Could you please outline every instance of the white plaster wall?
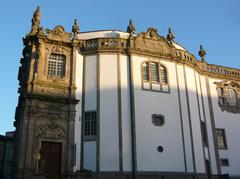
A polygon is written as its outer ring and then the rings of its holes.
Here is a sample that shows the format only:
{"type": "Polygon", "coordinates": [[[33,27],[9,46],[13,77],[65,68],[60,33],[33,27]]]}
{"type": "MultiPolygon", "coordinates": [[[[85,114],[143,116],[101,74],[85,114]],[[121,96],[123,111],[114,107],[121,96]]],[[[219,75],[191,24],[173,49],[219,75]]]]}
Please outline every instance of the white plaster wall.
{"type": "Polygon", "coordinates": [[[135,109],[136,136],[137,154],[137,171],[155,171],[184,172],[184,162],[182,142],[181,126],[179,114],[179,108],[177,86],[175,68],[175,64],[167,61],[162,61],[169,71],[170,93],[164,93],[142,90],[141,87],[141,70],[140,66],[143,61],[149,59],[144,57],[136,56],[132,56],[133,67],[134,85],[135,109]],[[152,123],[151,115],[155,113],[165,115],[165,124],[161,127],[154,126],[152,123]],[[160,153],[156,150],[159,145],[163,146],[164,151],[160,153]]]}
{"type": "Polygon", "coordinates": [[[96,141],[87,141],[89,142],[84,142],[84,164],[83,168],[86,169],[94,171],[96,171],[96,141]]]}
{"type": "Polygon", "coordinates": [[[207,89],[206,82],[206,77],[202,75],[200,75],[200,81],[202,89],[202,93],[204,106],[206,118],[206,124],[208,140],[210,154],[211,168],[212,174],[215,174],[216,176],[217,172],[216,158],[215,149],[213,135],[211,120],[210,115],[208,99],[207,89]]]}
{"type": "Polygon", "coordinates": [[[238,113],[232,113],[224,111],[221,111],[221,110],[218,104],[218,97],[216,89],[216,84],[215,86],[214,82],[221,81],[223,80],[209,78],[209,80],[211,95],[212,102],[213,104],[213,108],[215,120],[215,124],[216,128],[223,128],[225,129],[227,144],[228,149],[226,150],[219,150],[220,159],[221,158],[228,158],[229,160],[229,167],[221,167],[222,173],[228,173],[232,175],[240,175],[239,167],[240,165],[240,157],[239,153],[240,149],[240,139],[239,141],[240,132],[239,128],[240,124],[240,114],[238,113]]]}
{"type": "Polygon", "coordinates": [[[123,150],[123,170],[126,171],[131,171],[132,169],[132,154],[131,131],[131,125],[130,106],[130,94],[129,75],[129,69],[128,60],[129,60],[127,56],[121,55],[120,57],[120,61],[121,81],[121,88],[122,114],[122,130],[123,150]]]}
{"type": "Polygon", "coordinates": [[[191,141],[190,128],[188,114],[187,102],[186,95],[185,81],[184,76],[184,72],[183,65],[178,64],[177,67],[178,76],[179,82],[179,87],[181,104],[182,114],[183,124],[184,138],[185,148],[186,158],[187,172],[193,172],[193,163],[192,150],[191,141]]]}
{"type": "MultiPolygon", "coordinates": [[[[85,59],[85,112],[88,111],[96,111],[97,101],[97,56],[95,55],[93,56],[86,56],[85,59]]],[[[96,170],[96,141],[91,141],[93,142],[84,142],[84,164],[83,164],[85,169],[90,169],[94,171],[96,170]]]]}
{"type": "Polygon", "coordinates": [[[85,63],[86,63],[85,76],[85,111],[87,111],[96,110],[97,100],[97,56],[95,55],[93,56],[86,56],[85,63]]]}
{"type": "Polygon", "coordinates": [[[75,124],[75,135],[74,142],[76,146],[75,161],[74,171],[79,170],[80,168],[80,153],[81,135],[81,122],[82,96],[82,86],[83,68],[83,56],[79,54],[77,50],[75,51],[76,55],[76,79],[75,83],[77,88],[76,91],[76,99],[80,101],[79,102],[76,106],[75,111],[76,109],[75,124]]]}
{"type": "Polygon", "coordinates": [[[118,124],[118,102],[117,79],[117,55],[100,55],[99,59],[100,66],[99,64],[100,70],[100,171],[119,171],[119,140],[118,135],[119,131],[118,124]]]}
{"type": "Polygon", "coordinates": [[[186,74],[187,87],[188,91],[189,99],[190,112],[191,118],[192,128],[193,140],[194,148],[194,152],[196,164],[196,172],[199,173],[204,173],[205,171],[205,160],[204,160],[202,140],[201,133],[200,121],[199,110],[198,106],[196,86],[195,81],[194,70],[191,68],[186,66],[185,68],[186,74]]]}

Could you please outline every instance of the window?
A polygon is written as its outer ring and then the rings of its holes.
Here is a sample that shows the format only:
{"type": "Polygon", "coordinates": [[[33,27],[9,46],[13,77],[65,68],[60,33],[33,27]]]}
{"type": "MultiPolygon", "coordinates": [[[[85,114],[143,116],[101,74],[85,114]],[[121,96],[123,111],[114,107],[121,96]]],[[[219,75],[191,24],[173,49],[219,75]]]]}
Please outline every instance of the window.
{"type": "Polygon", "coordinates": [[[66,63],[66,59],[64,55],[54,54],[50,54],[49,60],[48,63],[48,76],[51,77],[58,77],[63,78],[65,75],[65,69],[66,63]]]}
{"type": "Polygon", "coordinates": [[[201,129],[202,137],[203,145],[206,146],[207,146],[207,135],[205,123],[202,121],[201,122],[201,129]]]}
{"type": "Polygon", "coordinates": [[[227,159],[220,159],[220,162],[221,166],[229,166],[229,160],[227,159]]]}
{"type": "Polygon", "coordinates": [[[90,112],[85,112],[84,127],[84,136],[86,140],[95,140],[96,134],[96,111],[88,111],[90,112]]]}
{"type": "Polygon", "coordinates": [[[161,64],[158,62],[149,61],[147,62],[142,63],[141,67],[142,77],[142,85],[143,89],[152,90],[154,91],[169,92],[168,78],[167,73],[166,67],[165,67],[161,64]]]}
{"type": "Polygon", "coordinates": [[[226,138],[225,134],[225,130],[223,129],[216,129],[217,136],[218,148],[219,149],[227,149],[226,138]]]}
{"type": "Polygon", "coordinates": [[[143,64],[142,67],[142,72],[143,80],[145,81],[149,81],[149,63],[147,62],[143,64]]]}
{"type": "Polygon", "coordinates": [[[167,84],[168,83],[167,78],[167,71],[165,67],[161,65],[160,68],[160,72],[161,72],[160,76],[161,78],[161,82],[167,84]]]}
{"type": "Polygon", "coordinates": [[[159,69],[158,63],[150,63],[151,78],[151,81],[154,82],[159,82],[159,71],[158,67],[159,69]]]}

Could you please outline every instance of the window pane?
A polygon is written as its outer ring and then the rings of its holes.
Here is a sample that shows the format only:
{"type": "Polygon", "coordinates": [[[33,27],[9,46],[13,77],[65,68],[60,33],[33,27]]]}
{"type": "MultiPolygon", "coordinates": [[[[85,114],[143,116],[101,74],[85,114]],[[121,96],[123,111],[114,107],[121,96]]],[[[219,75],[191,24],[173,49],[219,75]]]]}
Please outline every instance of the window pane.
{"type": "Polygon", "coordinates": [[[142,66],[142,76],[143,80],[148,81],[149,81],[149,63],[147,62],[145,63],[143,63],[142,66]]]}
{"type": "Polygon", "coordinates": [[[96,112],[94,111],[92,112],[86,112],[85,115],[84,127],[85,126],[84,132],[84,136],[88,137],[95,136],[96,136],[96,112]]]}
{"type": "Polygon", "coordinates": [[[160,68],[161,84],[162,83],[163,83],[167,84],[168,83],[167,78],[167,72],[165,67],[161,65],[160,68]]]}
{"type": "Polygon", "coordinates": [[[226,139],[225,137],[225,133],[224,129],[218,129],[216,130],[217,136],[218,145],[219,149],[226,149],[227,148],[225,139],[226,139]]]}
{"type": "Polygon", "coordinates": [[[64,55],[52,54],[51,54],[49,59],[48,66],[48,76],[52,77],[56,76],[57,77],[61,77],[61,78],[65,76],[65,68],[66,60],[64,55]]]}
{"type": "Polygon", "coordinates": [[[158,63],[150,63],[151,75],[151,80],[154,82],[159,82],[159,70],[158,63]]]}

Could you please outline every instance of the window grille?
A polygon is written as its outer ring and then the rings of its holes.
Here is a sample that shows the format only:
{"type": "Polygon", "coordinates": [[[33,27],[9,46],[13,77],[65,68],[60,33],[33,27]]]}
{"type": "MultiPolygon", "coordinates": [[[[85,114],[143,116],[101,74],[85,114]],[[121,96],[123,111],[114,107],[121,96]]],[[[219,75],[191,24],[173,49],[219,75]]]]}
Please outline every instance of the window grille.
{"type": "Polygon", "coordinates": [[[225,130],[223,129],[216,129],[217,136],[218,148],[221,149],[227,149],[226,139],[225,134],[225,130]]]}
{"type": "Polygon", "coordinates": [[[88,137],[92,138],[90,137],[95,137],[96,135],[96,111],[92,111],[90,112],[85,112],[84,127],[84,135],[87,140],[88,137]]]}
{"type": "Polygon", "coordinates": [[[51,54],[49,58],[48,65],[48,76],[53,77],[58,77],[63,78],[65,75],[66,59],[64,55],[55,54],[51,54]]]}

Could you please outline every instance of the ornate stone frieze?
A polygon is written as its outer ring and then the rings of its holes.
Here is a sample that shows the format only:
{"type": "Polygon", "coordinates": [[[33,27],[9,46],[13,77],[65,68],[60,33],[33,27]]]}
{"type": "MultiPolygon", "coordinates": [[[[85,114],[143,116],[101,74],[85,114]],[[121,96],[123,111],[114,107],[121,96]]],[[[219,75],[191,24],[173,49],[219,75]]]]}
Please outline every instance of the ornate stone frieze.
{"type": "Polygon", "coordinates": [[[46,29],[47,34],[47,38],[53,40],[65,42],[68,42],[68,44],[71,40],[71,33],[69,33],[65,32],[64,26],[63,28],[61,25],[57,25],[53,30],[46,29]]]}
{"type": "Polygon", "coordinates": [[[56,118],[58,118],[56,114],[53,114],[49,113],[48,116],[48,124],[43,126],[40,126],[38,130],[37,135],[39,137],[46,138],[61,139],[65,138],[65,132],[64,128],[59,125],[58,125],[56,121],[59,120],[56,118]]]}
{"type": "Polygon", "coordinates": [[[168,44],[166,40],[162,37],[158,35],[157,30],[153,28],[150,28],[146,31],[148,32],[144,32],[140,33],[136,38],[135,36],[135,49],[138,50],[153,53],[163,55],[170,55],[172,52],[171,48],[168,44]]]}
{"type": "Polygon", "coordinates": [[[227,81],[226,80],[219,82],[215,82],[216,87],[218,95],[218,103],[222,111],[225,111],[235,113],[240,113],[240,83],[235,81],[227,81]]]}

